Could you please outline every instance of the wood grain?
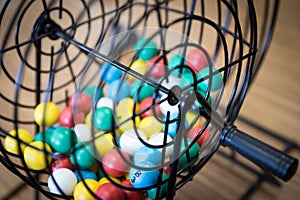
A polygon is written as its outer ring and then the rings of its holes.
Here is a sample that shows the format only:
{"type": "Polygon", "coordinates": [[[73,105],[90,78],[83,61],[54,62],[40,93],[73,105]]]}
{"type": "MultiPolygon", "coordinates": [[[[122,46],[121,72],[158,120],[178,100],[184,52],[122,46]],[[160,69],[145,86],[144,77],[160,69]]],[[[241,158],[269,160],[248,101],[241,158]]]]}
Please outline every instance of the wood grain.
{"type": "MultiPolygon", "coordinates": [[[[280,11],[275,33],[270,50],[267,55],[266,59],[246,99],[242,109],[240,115],[296,143],[300,144],[300,139],[299,135],[300,131],[299,119],[300,115],[300,61],[299,57],[300,47],[300,2],[296,0],[286,0],[281,2],[280,11]]],[[[233,162],[225,158],[219,154],[215,154],[211,161],[195,176],[193,181],[190,182],[177,192],[175,198],[176,200],[187,199],[193,200],[204,199],[232,200],[241,198],[257,179],[257,176],[233,162]]],[[[300,193],[300,169],[295,176],[290,182],[284,183],[282,181],[280,187],[267,182],[263,182],[255,193],[249,198],[252,200],[258,200],[262,199],[269,200],[294,200],[299,199],[300,193]]],[[[22,181],[20,180],[0,164],[0,199],[4,198],[4,196],[22,181]]],[[[236,121],[239,128],[272,145],[278,148],[284,148],[283,143],[268,136],[256,129],[238,120],[236,121]]],[[[13,199],[34,199],[35,190],[27,186],[14,195],[13,199]]],[[[290,154],[300,159],[300,153],[296,150],[292,150],[290,154]]],[[[250,166],[260,170],[244,159],[238,158],[250,166]]],[[[220,151],[228,153],[228,150],[221,148],[220,151]]]]}

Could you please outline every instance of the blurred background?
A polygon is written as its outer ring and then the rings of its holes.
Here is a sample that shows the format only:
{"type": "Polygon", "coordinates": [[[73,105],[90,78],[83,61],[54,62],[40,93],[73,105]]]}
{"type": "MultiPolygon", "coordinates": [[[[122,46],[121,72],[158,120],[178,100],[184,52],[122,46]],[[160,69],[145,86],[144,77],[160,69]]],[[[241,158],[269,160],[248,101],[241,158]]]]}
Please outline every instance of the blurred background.
{"type": "MultiPolygon", "coordinates": [[[[275,33],[269,51],[261,69],[247,96],[236,124],[240,129],[300,159],[300,139],[299,135],[300,131],[299,119],[300,115],[300,62],[299,58],[300,46],[300,1],[296,0],[285,0],[281,2],[275,33]]],[[[226,199],[230,200],[235,199],[266,199],[279,200],[288,199],[293,200],[299,199],[300,193],[300,169],[292,180],[286,183],[273,179],[251,163],[226,149],[220,147],[220,151],[213,156],[212,160],[195,176],[193,180],[176,193],[175,199],[179,200],[182,199],[226,199]]],[[[0,199],[34,199],[35,195],[35,191],[31,188],[23,185],[20,179],[9,172],[9,171],[0,164],[0,199]],[[10,194],[15,194],[12,196],[6,197],[10,194]]]]}

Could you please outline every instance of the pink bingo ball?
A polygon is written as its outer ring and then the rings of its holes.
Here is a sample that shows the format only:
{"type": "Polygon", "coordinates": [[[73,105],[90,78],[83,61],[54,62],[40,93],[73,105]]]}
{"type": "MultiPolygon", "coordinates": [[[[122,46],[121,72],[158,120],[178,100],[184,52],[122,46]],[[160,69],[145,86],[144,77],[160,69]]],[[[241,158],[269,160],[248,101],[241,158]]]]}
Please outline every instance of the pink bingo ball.
{"type": "Polygon", "coordinates": [[[92,101],[91,97],[87,94],[83,93],[77,94],[79,93],[74,93],[69,99],[68,103],[69,107],[74,108],[78,109],[77,110],[82,112],[86,114],[90,112],[92,105],[92,101]]]}
{"type": "Polygon", "coordinates": [[[204,53],[199,49],[194,49],[188,53],[187,58],[187,64],[197,73],[202,69],[207,66],[208,66],[208,61],[204,53]]]}

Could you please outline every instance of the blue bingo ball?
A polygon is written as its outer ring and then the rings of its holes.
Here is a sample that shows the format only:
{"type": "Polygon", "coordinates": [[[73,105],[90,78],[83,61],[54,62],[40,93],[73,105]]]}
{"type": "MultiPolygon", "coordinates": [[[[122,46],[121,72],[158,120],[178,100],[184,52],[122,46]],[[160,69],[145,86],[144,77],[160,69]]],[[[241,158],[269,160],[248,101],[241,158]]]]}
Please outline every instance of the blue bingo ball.
{"type": "Polygon", "coordinates": [[[115,67],[108,63],[103,63],[105,64],[102,64],[100,71],[100,78],[104,80],[105,83],[110,83],[116,80],[119,80],[122,75],[122,70],[121,70],[116,67],[115,67]]]}
{"type": "Polygon", "coordinates": [[[148,161],[152,163],[157,166],[161,164],[162,160],[162,156],[160,152],[156,149],[145,146],[142,146],[135,152],[134,157],[134,161],[135,165],[138,165],[144,161],[148,161]]]}
{"type": "MultiPolygon", "coordinates": [[[[174,122],[168,124],[168,135],[173,138],[176,136],[179,126],[180,121],[179,116],[176,112],[175,114],[171,115],[170,116],[170,120],[174,121],[174,122]],[[176,118],[177,118],[179,119],[175,121],[176,118]]],[[[188,120],[186,119],[185,118],[185,122],[184,126],[187,127],[188,127],[188,120]]],[[[163,131],[167,130],[166,129],[166,124],[163,124],[163,131]]],[[[166,121],[166,116],[165,119],[166,121]]]]}
{"type": "Polygon", "coordinates": [[[123,80],[116,80],[111,83],[108,88],[108,97],[112,99],[113,99],[118,102],[122,100],[122,99],[130,96],[130,85],[127,81],[123,80]]]}
{"type": "MultiPolygon", "coordinates": [[[[129,173],[130,181],[134,188],[141,188],[151,186],[157,183],[157,180],[159,175],[159,171],[157,170],[142,170],[135,168],[131,168],[129,173]]],[[[151,168],[156,166],[152,163],[148,161],[143,161],[137,164],[139,167],[151,168]]]]}
{"type": "Polygon", "coordinates": [[[97,181],[98,180],[97,176],[93,171],[87,170],[77,170],[74,172],[77,179],[77,182],[83,181],[82,180],[79,174],[81,174],[81,175],[84,180],[87,179],[92,179],[97,181]]]}

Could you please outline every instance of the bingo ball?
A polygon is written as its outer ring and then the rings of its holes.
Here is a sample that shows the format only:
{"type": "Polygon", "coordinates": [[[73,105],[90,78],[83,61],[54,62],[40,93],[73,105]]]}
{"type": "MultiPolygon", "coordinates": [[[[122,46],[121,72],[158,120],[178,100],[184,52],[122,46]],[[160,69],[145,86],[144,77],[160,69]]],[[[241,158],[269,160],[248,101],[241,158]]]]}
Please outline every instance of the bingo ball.
{"type": "Polygon", "coordinates": [[[117,102],[121,101],[122,99],[130,96],[130,84],[125,80],[117,80],[115,81],[114,81],[110,84],[109,85],[107,91],[108,94],[107,94],[110,99],[112,99],[117,102]]]}
{"type": "Polygon", "coordinates": [[[155,101],[153,101],[152,97],[148,97],[144,99],[140,102],[139,109],[139,110],[137,111],[142,112],[141,117],[146,118],[144,117],[151,116],[157,116],[157,117],[161,116],[161,112],[159,106],[160,105],[154,105],[154,107],[151,107],[153,104],[158,102],[158,99],[155,99],[155,101]],[[154,110],[154,114],[153,112],[154,110]]]}
{"type": "Polygon", "coordinates": [[[77,138],[75,134],[70,128],[66,127],[59,127],[55,129],[51,137],[50,144],[50,145],[55,151],[63,154],[66,153],[70,152],[72,148],[75,144],[77,142],[77,138]]]}
{"type": "Polygon", "coordinates": [[[41,126],[44,125],[48,127],[52,126],[53,125],[59,120],[60,112],[60,111],[57,105],[53,102],[48,102],[46,103],[40,103],[34,110],[34,119],[37,124],[41,126]]]}
{"type": "Polygon", "coordinates": [[[147,138],[146,136],[141,130],[137,129],[137,134],[136,131],[133,129],[129,129],[131,130],[126,131],[120,136],[120,140],[119,141],[121,149],[126,152],[131,156],[133,156],[136,151],[141,147],[145,145],[141,142],[141,140],[147,143],[147,138]]]}
{"type": "MultiPolygon", "coordinates": [[[[151,186],[157,183],[159,172],[158,170],[152,170],[154,169],[148,170],[143,170],[135,168],[131,168],[129,173],[130,179],[130,181],[134,188],[141,188],[151,186]]],[[[138,163],[135,165],[145,168],[152,168],[156,166],[152,163],[148,161],[144,161],[139,163],[138,163]]]]}
{"type": "Polygon", "coordinates": [[[165,73],[167,69],[168,63],[168,62],[167,58],[160,58],[160,56],[156,55],[158,56],[154,56],[150,61],[149,59],[148,66],[148,71],[150,71],[150,76],[156,78],[156,79],[160,79],[165,73]]]}
{"type": "Polygon", "coordinates": [[[103,63],[100,69],[100,78],[105,81],[104,82],[109,84],[110,83],[116,80],[120,79],[120,78],[122,75],[122,70],[121,70],[116,67],[115,67],[108,63],[104,63],[104,65],[103,63]]]}
{"type": "Polygon", "coordinates": [[[96,180],[97,182],[97,177],[96,173],[90,170],[77,170],[74,172],[77,179],[77,183],[78,182],[82,181],[82,179],[87,180],[85,179],[89,179],[96,180]]]}
{"type": "MultiPolygon", "coordinates": [[[[142,200],[144,199],[144,195],[143,192],[139,191],[134,191],[123,189],[123,190],[125,197],[126,200],[142,200]]],[[[122,180],[121,185],[126,187],[133,188],[132,184],[131,184],[130,180],[127,179],[123,181],[122,180]]]]}
{"type": "Polygon", "coordinates": [[[112,128],[113,118],[113,114],[111,109],[107,107],[101,107],[96,109],[94,115],[94,119],[92,121],[94,125],[94,127],[98,130],[106,131],[112,128]]]}
{"type": "Polygon", "coordinates": [[[126,131],[128,131],[135,128],[135,127],[139,127],[140,122],[140,118],[141,117],[137,116],[133,119],[133,117],[131,116],[127,116],[123,115],[125,116],[119,116],[118,119],[118,130],[121,134],[122,133],[126,131]]]}
{"type": "MultiPolygon", "coordinates": [[[[74,194],[74,200],[93,200],[94,198],[93,196],[86,187],[83,182],[82,180],[81,182],[77,183],[77,184],[74,189],[73,196],[74,194]]],[[[96,191],[99,186],[98,182],[96,180],[88,179],[86,180],[84,180],[89,189],[93,192],[97,192],[96,191]]]]}
{"type": "Polygon", "coordinates": [[[167,123],[163,124],[162,128],[164,132],[167,128],[168,132],[168,136],[169,135],[173,138],[175,137],[178,131],[180,126],[185,126],[185,128],[188,127],[188,122],[186,118],[184,121],[184,125],[179,123],[181,123],[181,120],[179,119],[180,115],[176,114],[174,114],[170,116],[170,121],[167,127],[167,123]]]}
{"type": "MultiPolygon", "coordinates": [[[[147,63],[141,59],[138,59],[134,61],[130,67],[133,70],[142,75],[145,75],[147,71],[147,63]]],[[[131,82],[135,81],[136,79],[136,78],[130,75],[128,77],[128,81],[131,82]]]]}
{"type": "Polygon", "coordinates": [[[135,165],[138,165],[138,163],[142,163],[144,161],[148,161],[152,163],[156,166],[159,166],[162,162],[162,156],[160,152],[156,149],[145,146],[143,146],[140,148],[135,152],[133,160],[134,160],[135,165]]]}
{"type": "MultiPolygon", "coordinates": [[[[168,182],[167,182],[163,184],[162,185],[154,188],[149,190],[147,190],[147,195],[152,199],[161,199],[165,197],[168,191],[168,182]],[[159,187],[159,194],[157,194],[158,192],[158,187],[159,187]],[[156,198],[157,197],[159,198],[156,198]]],[[[162,182],[167,181],[169,177],[166,173],[162,173],[162,182]]]]}
{"type": "Polygon", "coordinates": [[[72,195],[73,193],[73,191],[77,183],[77,180],[75,175],[71,170],[64,168],[63,168],[55,170],[49,177],[48,180],[48,187],[51,193],[60,194],[64,193],[66,195],[72,195]],[[55,183],[56,181],[56,185],[55,183]]]}
{"type": "Polygon", "coordinates": [[[147,84],[143,83],[139,80],[135,80],[132,84],[130,90],[131,88],[131,97],[133,98],[137,98],[137,99],[139,102],[143,100],[144,98],[151,97],[153,94],[155,90],[154,87],[151,86],[147,84]]]}
{"type": "Polygon", "coordinates": [[[111,183],[105,183],[98,188],[95,193],[100,199],[105,200],[125,200],[125,195],[122,189],[118,188],[118,187],[111,183]]]}
{"type": "Polygon", "coordinates": [[[149,60],[155,56],[158,52],[157,46],[155,42],[151,40],[147,39],[149,38],[145,38],[138,41],[135,47],[135,52],[138,56],[141,59],[146,61],[149,60]]]}
{"type": "Polygon", "coordinates": [[[92,100],[90,96],[88,94],[84,93],[75,93],[69,98],[68,103],[69,107],[74,108],[76,108],[76,110],[80,111],[86,114],[90,112],[92,105],[92,100]]]}
{"type": "Polygon", "coordinates": [[[93,146],[90,144],[83,144],[82,142],[78,142],[74,147],[70,157],[70,159],[72,163],[76,168],[78,164],[79,169],[88,169],[92,167],[95,163],[95,161],[93,155],[93,146]]]}
{"type": "Polygon", "coordinates": [[[197,126],[193,128],[188,132],[188,138],[192,139],[192,140],[196,138],[197,137],[199,138],[197,139],[197,143],[200,147],[205,144],[205,143],[210,137],[210,133],[207,127],[206,129],[205,129],[200,137],[198,137],[198,134],[199,134],[203,127],[201,126],[197,126]]]}
{"type": "Polygon", "coordinates": [[[87,142],[91,140],[92,138],[92,133],[90,127],[86,124],[77,124],[76,126],[75,124],[74,131],[76,135],[78,143],[79,142],[87,142]]]}
{"type": "Polygon", "coordinates": [[[147,138],[151,137],[152,135],[156,133],[161,132],[162,128],[162,124],[154,117],[153,116],[149,116],[142,119],[139,125],[139,129],[147,136],[147,138]]]}
{"type": "Polygon", "coordinates": [[[4,142],[5,148],[8,152],[18,155],[20,154],[19,149],[19,145],[22,152],[24,152],[25,149],[27,145],[22,143],[21,141],[22,141],[29,144],[33,140],[31,135],[27,130],[23,129],[18,129],[18,131],[14,130],[10,131],[9,134],[11,135],[7,135],[4,142]],[[18,139],[14,138],[15,136],[16,138],[18,133],[18,139]],[[20,141],[18,143],[18,140],[22,140],[20,141]]]}
{"type": "Polygon", "coordinates": [[[153,135],[149,138],[148,143],[155,146],[156,149],[162,154],[163,150],[166,158],[172,155],[173,148],[173,144],[170,143],[174,140],[167,134],[163,134],[165,133],[161,132],[153,135]],[[163,142],[166,141],[166,143],[163,142]]]}
{"type": "Polygon", "coordinates": [[[199,80],[203,78],[206,78],[206,79],[198,84],[199,89],[205,92],[209,90],[210,91],[215,91],[219,89],[222,85],[223,84],[223,80],[221,72],[218,72],[218,69],[215,67],[209,68],[211,67],[206,67],[202,69],[197,76],[197,80],[199,80]],[[207,78],[205,77],[210,76],[210,74],[213,76],[211,78],[207,78]],[[212,74],[216,72],[217,72],[216,74],[212,75],[212,74]],[[210,72],[211,69],[212,70],[211,73],[210,72]]]}
{"type": "MultiPolygon", "coordinates": [[[[179,162],[178,167],[180,169],[184,168],[188,161],[193,160],[195,159],[200,151],[200,148],[196,141],[187,151],[188,146],[186,146],[184,141],[182,141],[181,147],[180,151],[182,152],[186,152],[179,158],[179,162]]],[[[187,141],[187,142],[189,146],[192,142],[192,140],[188,138],[187,141]]]]}
{"type": "Polygon", "coordinates": [[[52,151],[49,145],[40,141],[38,141],[30,143],[30,146],[27,146],[24,151],[24,159],[26,164],[28,168],[35,170],[41,170],[46,168],[47,166],[47,161],[50,165],[52,159],[51,156],[52,155],[46,155],[52,153],[52,151]]]}
{"type": "Polygon", "coordinates": [[[52,162],[51,167],[51,171],[53,172],[57,170],[62,168],[66,168],[72,171],[76,170],[75,169],[75,168],[71,162],[70,158],[68,157],[63,157],[65,158],[61,158],[56,160],[52,162]]]}
{"type": "Polygon", "coordinates": [[[85,113],[84,113],[80,111],[76,111],[75,115],[71,107],[67,107],[63,109],[60,115],[59,120],[60,125],[63,126],[71,128],[75,125],[73,124],[83,123],[85,119],[85,113]]]}
{"type": "Polygon", "coordinates": [[[193,49],[188,53],[187,58],[188,65],[192,68],[195,73],[197,73],[202,69],[207,66],[208,66],[208,61],[204,53],[199,49],[193,49]]]}
{"type": "Polygon", "coordinates": [[[96,108],[105,107],[107,107],[111,109],[112,110],[113,110],[114,104],[113,100],[108,97],[104,97],[100,98],[97,102],[96,108]]]}
{"type": "Polygon", "coordinates": [[[120,184],[122,182],[117,178],[109,176],[109,178],[105,177],[102,178],[98,181],[99,185],[100,186],[106,183],[110,183],[113,182],[117,184],[120,184]]]}
{"type": "Polygon", "coordinates": [[[103,95],[103,90],[101,88],[94,86],[88,86],[84,88],[83,93],[87,94],[88,95],[89,95],[92,100],[97,100],[101,98],[102,96],[103,98],[104,93],[103,95]]]}
{"type": "Polygon", "coordinates": [[[113,137],[111,133],[104,133],[100,132],[95,135],[95,137],[94,144],[98,153],[101,158],[103,158],[106,153],[113,149],[115,145],[114,144],[113,137]]]}
{"type": "Polygon", "coordinates": [[[54,128],[50,128],[44,131],[41,131],[37,133],[34,139],[34,141],[40,141],[44,142],[48,144],[50,144],[50,141],[53,133],[55,129],[54,128]]]}
{"type": "MultiPolygon", "coordinates": [[[[178,68],[174,70],[174,67],[175,68],[181,66],[186,65],[186,60],[182,55],[178,54],[175,55],[174,55],[169,59],[168,66],[169,70],[173,70],[171,73],[172,75],[177,76],[180,71],[180,69],[178,68]]],[[[184,67],[181,73],[184,73],[186,70],[184,67]]]]}
{"type": "Polygon", "coordinates": [[[120,150],[114,149],[105,154],[102,161],[104,170],[111,176],[114,177],[119,177],[123,176],[128,172],[130,167],[129,166],[128,162],[131,163],[129,155],[125,152],[120,150]]]}
{"type": "Polygon", "coordinates": [[[135,108],[136,113],[139,109],[139,103],[134,104],[134,99],[132,98],[125,98],[121,100],[118,104],[116,109],[116,113],[118,117],[128,117],[133,115],[133,114],[134,106],[135,108]]]}

